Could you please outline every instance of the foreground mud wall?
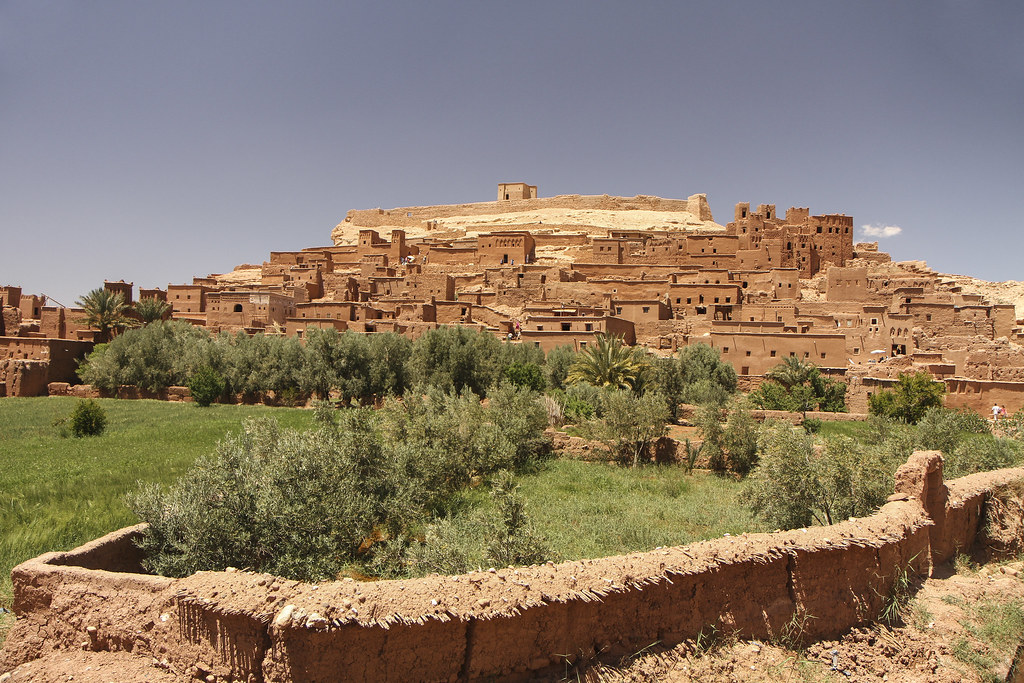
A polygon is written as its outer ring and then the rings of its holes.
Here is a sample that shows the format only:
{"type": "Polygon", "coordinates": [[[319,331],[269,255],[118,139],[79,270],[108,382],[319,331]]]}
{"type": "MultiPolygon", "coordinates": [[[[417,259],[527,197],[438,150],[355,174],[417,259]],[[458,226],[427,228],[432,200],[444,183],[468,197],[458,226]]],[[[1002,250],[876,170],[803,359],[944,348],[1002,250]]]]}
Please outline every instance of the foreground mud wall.
{"type": "Polygon", "coordinates": [[[890,594],[896,577],[908,569],[923,573],[975,544],[988,492],[1024,478],[1024,469],[1004,470],[943,483],[941,456],[936,452],[918,452],[897,473],[895,494],[877,514],[828,527],[732,537],[617,557],[409,580],[360,583],[349,580],[313,585],[243,571],[207,572],[176,580],[136,573],[140,557],[132,542],[142,527],[123,529],[68,553],[48,553],[14,568],[16,622],[0,655],[0,672],[58,649],[126,650],[150,658],[176,675],[212,681],[393,680],[456,681],[488,679],[517,680],[563,673],[567,664],[599,657],[617,658],[659,642],[670,645],[715,630],[754,639],[777,635],[794,616],[803,617],[808,637],[830,637],[877,616],[890,594]]]}

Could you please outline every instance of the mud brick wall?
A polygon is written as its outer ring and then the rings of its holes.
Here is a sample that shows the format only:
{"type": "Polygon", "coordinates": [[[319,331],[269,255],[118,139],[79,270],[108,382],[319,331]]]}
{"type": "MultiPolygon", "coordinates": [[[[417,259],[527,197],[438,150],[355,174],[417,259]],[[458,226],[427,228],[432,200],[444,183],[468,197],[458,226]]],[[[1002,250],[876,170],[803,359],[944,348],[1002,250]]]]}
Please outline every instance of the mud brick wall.
{"type": "Polygon", "coordinates": [[[356,680],[520,680],[564,671],[565,664],[597,657],[618,658],[659,641],[669,646],[712,629],[749,638],[770,638],[797,614],[805,614],[810,637],[832,636],[878,615],[897,576],[909,568],[922,574],[976,542],[988,492],[1024,477],[1024,469],[1005,470],[944,482],[939,452],[918,452],[897,472],[894,496],[876,515],[830,526],[767,534],[748,534],[616,557],[407,580],[361,583],[348,580],[314,585],[243,571],[203,572],[178,580],[137,574],[140,557],[132,542],[142,526],[121,530],[68,553],[50,553],[20,565],[13,572],[17,621],[0,656],[0,670],[62,648],[122,649],[156,659],[178,674],[223,681],[301,681],[343,676],[356,680]]]}

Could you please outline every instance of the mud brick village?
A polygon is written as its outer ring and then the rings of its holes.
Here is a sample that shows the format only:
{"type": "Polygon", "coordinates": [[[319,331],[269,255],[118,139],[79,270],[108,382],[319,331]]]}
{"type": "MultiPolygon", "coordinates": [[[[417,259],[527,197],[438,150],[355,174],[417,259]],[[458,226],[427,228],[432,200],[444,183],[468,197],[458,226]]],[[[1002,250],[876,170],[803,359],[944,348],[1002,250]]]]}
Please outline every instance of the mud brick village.
{"type": "MultiPolygon", "coordinates": [[[[649,396],[660,428],[628,462],[551,413],[552,399],[530,389],[496,385],[485,402],[472,394],[412,389],[401,398],[344,412],[310,399],[311,411],[276,409],[321,423],[304,431],[249,421],[173,486],[153,499],[142,524],[119,520],[69,552],[34,551],[12,561],[10,607],[1,611],[0,681],[1024,680],[1024,643],[1010,625],[984,642],[983,614],[1024,617],[1024,470],[1017,459],[956,471],[954,451],[918,450],[912,440],[895,462],[862,448],[844,462],[837,498],[857,488],[869,505],[706,530],[729,512],[752,507],[736,487],[789,482],[773,492],[788,510],[801,462],[836,462],[830,441],[814,441],[815,429],[866,427],[869,430],[913,428],[866,415],[909,372],[934,391],[943,384],[945,407],[934,413],[1013,456],[1024,403],[1024,292],[1020,283],[994,283],[932,271],[920,260],[896,263],[877,244],[853,242],[855,208],[736,204],[730,217],[716,220],[703,193],[675,200],[655,196],[539,195],[538,187],[517,181],[498,184],[495,200],[456,205],[351,210],[330,234],[331,245],[271,253],[261,262],[188,282],[139,290],[123,279],[102,284],[126,303],[156,298],[167,305],[163,316],[182,322],[149,329],[195,330],[190,325],[251,342],[247,333],[300,350],[337,337],[373,344],[464,334],[501,350],[588,358],[618,338],[630,356],[719,356],[713,363],[745,392],[768,388],[779,364],[815,366],[829,387],[845,386],[846,413],[730,410],[745,416],[757,450],[783,444],[747,468],[726,468],[668,433],[701,429],[705,445],[714,429],[671,418],[663,396],[588,387],[610,403],[633,400],[625,412],[638,414],[649,396]],[[600,556],[548,554],[516,492],[515,464],[487,469],[471,458],[493,443],[543,471],[545,466],[630,471],[643,488],[671,489],[670,475],[682,478],[666,505],[672,533],[693,526],[704,530],[659,546],[641,532],[638,542],[600,556]],[[502,513],[461,519],[406,494],[413,483],[451,495],[482,486],[502,513]],[[426,564],[479,531],[487,564],[426,564]],[[206,564],[160,566],[152,558],[198,547],[214,555],[206,564]],[[1001,425],[967,412],[986,414],[994,403],[1017,415],[1001,425]],[[243,521],[216,532],[236,503],[243,521]],[[258,563],[294,549],[289,566],[258,563]],[[448,405],[463,411],[462,421],[448,420],[448,405]],[[762,475],[762,465],[782,461],[788,464],[762,475]]],[[[6,404],[158,408],[176,414],[174,426],[222,411],[271,410],[262,406],[218,406],[214,409],[159,402],[12,398],[33,396],[191,401],[202,394],[183,386],[98,388],[82,383],[77,366],[104,339],[83,321],[86,311],[52,305],[43,294],[0,287],[0,395],[6,404]]],[[[584,536],[603,514],[618,531],[632,511],[656,517],[602,479],[568,536],[584,536]]],[[[720,405],[674,407],[719,426],[720,405]]],[[[561,469],[559,486],[575,487],[583,469],[561,469]]],[[[548,502],[547,509],[569,509],[568,487],[548,502]]],[[[67,438],[49,434],[51,451],[70,449],[67,438]]],[[[222,402],[251,402],[220,387],[222,402]]]]}
{"type": "MultiPolygon", "coordinates": [[[[946,405],[985,412],[994,402],[1013,412],[1024,406],[1024,358],[1021,293],[996,284],[933,272],[922,262],[895,262],[874,243],[855,243],[852,215],[794,207],[779,211],[775,205],[738,203],[726,224],[715,221],[704,194],[677,199],[575,195],[540,197],[536,185],[498,183],[496,201],[454,205],[352,210],[331,232],[332,245],[270,253],[267,261],[157,289],[135,288],[132,282],[107,281],[104,286],[131,301],[151,297],[170,304],[170,316],[210,330],[302,336],[311,327],[371,333],[389,331],[413,337],[441,325],[466,325],[547,350],[566,344],[582,350],[603,332],[664,355],[693,342],[709,343],[736,369],[742,389],[754,389],[766,371],[791,355],[810,362],[846,384],[849,411],[866,413],[868,396],[908,371],[925,370],[947,386],[946,405]]],[[[93,348],[95,332],[80,322],[83,311],[49,304],[46,298],[11,285],[0,288],[0,395],[88,394],[91,388],[76,386],[75,365],[93,348]]]]}

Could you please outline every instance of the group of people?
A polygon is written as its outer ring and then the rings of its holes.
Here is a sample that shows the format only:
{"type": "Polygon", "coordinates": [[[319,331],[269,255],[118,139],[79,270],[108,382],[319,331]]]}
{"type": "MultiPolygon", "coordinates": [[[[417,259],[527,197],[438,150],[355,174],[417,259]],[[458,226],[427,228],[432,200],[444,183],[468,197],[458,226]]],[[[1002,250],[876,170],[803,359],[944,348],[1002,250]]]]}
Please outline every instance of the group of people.
{"type": "Polygon", "coordinates": [[[993,416],[993,421],[996,422],[1006,417],[1007,413],[1006,412],[1005,407],[999,406],[998,404],[994,404],[991,409],[993,416]]]}

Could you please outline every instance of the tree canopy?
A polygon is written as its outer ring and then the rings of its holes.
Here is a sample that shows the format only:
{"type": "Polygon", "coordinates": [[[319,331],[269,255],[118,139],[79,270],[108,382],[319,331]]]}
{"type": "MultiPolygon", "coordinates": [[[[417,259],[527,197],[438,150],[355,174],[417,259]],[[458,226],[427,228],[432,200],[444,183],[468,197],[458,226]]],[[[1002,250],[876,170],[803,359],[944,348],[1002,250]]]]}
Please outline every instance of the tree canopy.
{"type": "Polygon", "coordinates": [[[130,307],[126,304],[123,294],[119,292],[113,292],[102,287],[97,288],[78,298],[74,304],[85,310],[85,316],[76,320],[98,331],[97,340],[102,343],[109,340],[113,332],[133,326],[137,322],[127,316],[130,307]]]}
{"type": "Polygon", "coordinates": [[[910,424],[915,424],[923,418],[929,408],[941,406],[945,395],[945,385],[933,379],[929,372],[923,371],[901,374],[892,389],[882,390],[869,396],[869,409],[872,414],[897,420],[910,424]]]}
{"type": "Polygon", "coordinates": [[[637,390],[647,368],[643,351],[638,348],[625,345],[621,337],[605,334],[596,334],[594,344],[587,346],[576,358],[567,377],[569,383],[585,382],[594,386],[637,390]]]}

